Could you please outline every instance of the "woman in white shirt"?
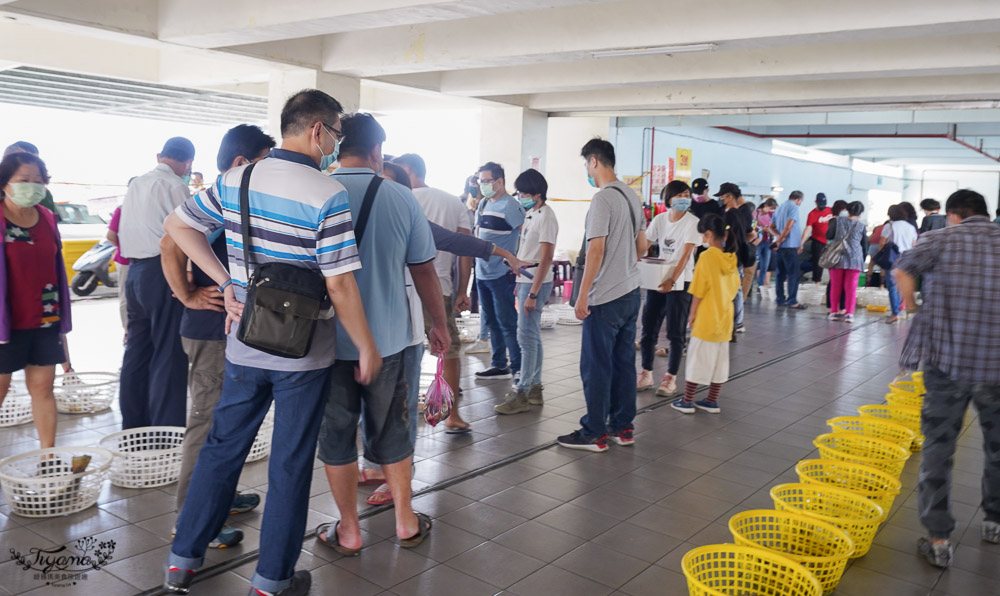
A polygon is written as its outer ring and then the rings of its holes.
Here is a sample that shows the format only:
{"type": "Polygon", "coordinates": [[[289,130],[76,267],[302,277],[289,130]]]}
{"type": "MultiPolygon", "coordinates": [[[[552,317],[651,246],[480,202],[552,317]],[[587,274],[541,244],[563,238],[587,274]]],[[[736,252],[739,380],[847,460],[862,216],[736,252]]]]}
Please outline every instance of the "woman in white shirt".
{"type": "Polygon", "coordinates": [[[677,394],[676,379],[684,349],[684,344],[691,301],[687,288],[693,276],[695,247],[702,243],[702,236],[697,230],[699,219],[689,211],[691,203],[691,190],[684,181],[670,181],[660,195],[668,209],[654,218],[646,231],[647,240],[659,247],[659,257],[670,270],[657,290],[647,290],[645,304],[642,315],[642,332],[640,342],[642,369],[637,382],[638,391],[650,389],[654,386],[652,373],[655,344],[665,318],[667,325],[667,337],[670,344],[668,354],[668,370],[656,392],[658,396],[669,397],[677,394]]]}
{"type": "Polygon", "coordinates": [[[504,402],[493,409],[500,414],[514,414],[529,411],[531,405],[543,405],[541,374],[543,357],[541,335],[541,312],[551,294],[553,283],[553,273],[552,264],[558,231],[558,223],[554,212],[546,204],[547,183],[543,175],[534,169],[528,169],[515,179],[515,188],[522,206],[527,212],[521,231],[517,259],[528,264],[518,275],[516,282],[518,314],[517,338],[521,351],[521,374],[514,391],[507,394],[504,402]]]}
{"type": "MultiPolygon", "coordinates": [[[[893,205],[888,209],[889,222],[884,227],[879,247],[880,249],[892,242],[897,246],[900,255],[912,248],[918,237],[917,229],[907,219],[906,211],[899,205],[893,205]]],[[[892,270],[884,272],[886,287],[889,293],[891,314],[886,320],[887,325],[899,321],[901,298],[892,270]]]]}

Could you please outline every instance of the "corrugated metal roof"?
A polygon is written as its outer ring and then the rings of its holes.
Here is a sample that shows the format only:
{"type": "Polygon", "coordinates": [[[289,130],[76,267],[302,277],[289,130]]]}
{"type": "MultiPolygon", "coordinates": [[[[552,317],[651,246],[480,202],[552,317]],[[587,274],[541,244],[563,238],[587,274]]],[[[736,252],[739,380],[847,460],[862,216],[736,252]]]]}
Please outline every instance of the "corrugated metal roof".
{"type": "Polygon", "coordinates": [[[0,71],[0,102],[94,113],[100,113],[181,122],[227,126],[243,123],[265,123],[267,119],[267,98],[111,78],[22,66],[0,71]]]}

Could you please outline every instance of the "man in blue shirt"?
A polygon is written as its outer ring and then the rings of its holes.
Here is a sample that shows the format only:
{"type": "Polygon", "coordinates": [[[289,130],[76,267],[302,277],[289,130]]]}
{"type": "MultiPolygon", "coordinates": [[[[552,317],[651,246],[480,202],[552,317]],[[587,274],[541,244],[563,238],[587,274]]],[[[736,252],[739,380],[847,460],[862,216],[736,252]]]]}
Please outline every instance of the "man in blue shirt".
{"type": "Polygon", "coordinates": [[[342,119],[345,140],[340,150],[340,167],[333,177],[347,188],[362,267],[354,273],[369,324],[384,363],[380,373],[369,385],[355,380],[358,354],[351,337],[337,329],[337,360],[332,367],[330,389],[319,440],[319,459],[326,464],[326,474],[340,514],[339,522],[321,524],[316,531],[318,540],[346,557],[360,554],[362,538],[357,511],[357,427],[361,419],[365,459],[381,467],[393,497],[397,536],[402,547],[415,548],[426,537],[432,523],[426,515],[413,512],[410,497],[413,444],[410,439],[404,351],[411,342],[412,331],[404,270],[410,271],[415,289],[432,319],[429,337],[433,354],[445,354],[450,344],[444,300],[434,263],[436,248],[426,216],[411,192],[400,184],[376,176],[382,168],[382,145],[386,137],[383,129],[370,114],[353,114],[342,119]],[[367,222],[362,217],[367,196],[375,188],[367,222]]]}
{"type": "MultiPolygon", "coordinates": [[[[521,368],[521,356],[517,336],[517,314],[514,297],[516,275],[511,272],[500,256],[487,259],[476,259],[476,280],[484,323],[489,327],[492,350],[491,368],[475,373],[478,379],[508,379],[518,376],[521,368]]],[[[487,162],[479,170],[480,189],[484,198],[477,209],[475,222],[478,238],[491,242],[516,255],[521,227],[525,219],[524,208],[506,192],[504,168],[493,162],[487,162]]]]}
{"type": "Polygon", "coordinates": [[[800,274],[799,255],[802,251],[802,227],[799,207],[803,201],[803,192],[796,190],[790,193],[789,199],[776,210],[771,223],[770,232],[776,239],[772,244],[772,250],[776,250],[777,262],[777,281],[776,285],[777,305],[803,311],[807,306],[797,303],[797,296],[800,274]],[[784,284],[787,278],[787,297],[784,284]]]}

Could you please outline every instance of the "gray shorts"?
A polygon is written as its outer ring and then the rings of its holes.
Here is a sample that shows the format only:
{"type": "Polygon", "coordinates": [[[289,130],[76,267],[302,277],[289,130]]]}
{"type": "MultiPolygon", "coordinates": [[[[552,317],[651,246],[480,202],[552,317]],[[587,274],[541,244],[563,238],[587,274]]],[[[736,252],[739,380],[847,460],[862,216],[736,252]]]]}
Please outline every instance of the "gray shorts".
{"type": "Polygon", "coordinates": [[[357,361],[336,361],[331,368],[330,389],[319,437],[318,457],[324,464],[336,466],[354,463],[358,458],[356,438],[359,420],[361,421],[365,459],[376,465],[394,464],[412,456],[414,449],[409,437],[409,415],[407,405],[407,388],[403,352],[383,358],[382,369],[373,383],[367,386],[356,383],[354,375],[357,361]]]}

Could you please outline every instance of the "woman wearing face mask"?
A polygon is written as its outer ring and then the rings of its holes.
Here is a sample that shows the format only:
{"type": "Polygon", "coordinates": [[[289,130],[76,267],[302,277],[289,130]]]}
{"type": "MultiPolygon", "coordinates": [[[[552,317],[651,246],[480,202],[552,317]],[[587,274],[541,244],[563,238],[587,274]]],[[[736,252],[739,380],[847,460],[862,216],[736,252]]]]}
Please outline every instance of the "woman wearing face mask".
{"type": "Polygon", "coordinates": [[[768,287],[770,282],[771,243],[773,239],[768,231],[774,211],[778,208],[777,202],[772,197],[764,201],[758,209],[754,211],[753,216],[756,226],[759,231],[760,242],[756,246],[758,263],[757,276],[758,292],[760,287],[768,287]]]}
{"type": "Polygon", "coordinates": [[[57,411],[53,391],[55,365],[65,361],[63,335],[71,330],[70,298],[59,233],[53,212],[38,205],[46,194],[46,185],[49,179],[45,164],[37,156],[26,153],[10,154],[0,162],[0,192],[2,196],[2,215],[0,221],[5,238],[0,247],[0,374],[0,404],[10,387],[12,373],[23,369],[32,402],[32,412],[42,448],[54,447],[57,411]]]}
{"type": "Polygon", "coordinates": [[[689,211],[692,201],[690,188],[685,182],[676,180],[670,182],[660,194],[668,210],[656,216],[646,230],[647,240],[659,246],[659,258],[665,262],[668,272],[658,290],[647,290],[645,303],[642,314],[642,333],[640,341],[642,368],[637,381],[638,391],[650,389],[654,386],[652,373],[655,345],[662,323],[666,318],[667,336],[670,344],[668,354],[668,370],[656,392],[658,396],[669,397],[677,394],[676,379],[684,349],[687,319],[691,303],[691,296],[686,292],[693,275],[694,265],[693,255],[696,246],[701,244],[702,238],[698,231],[698,218],[689,211]]]}

